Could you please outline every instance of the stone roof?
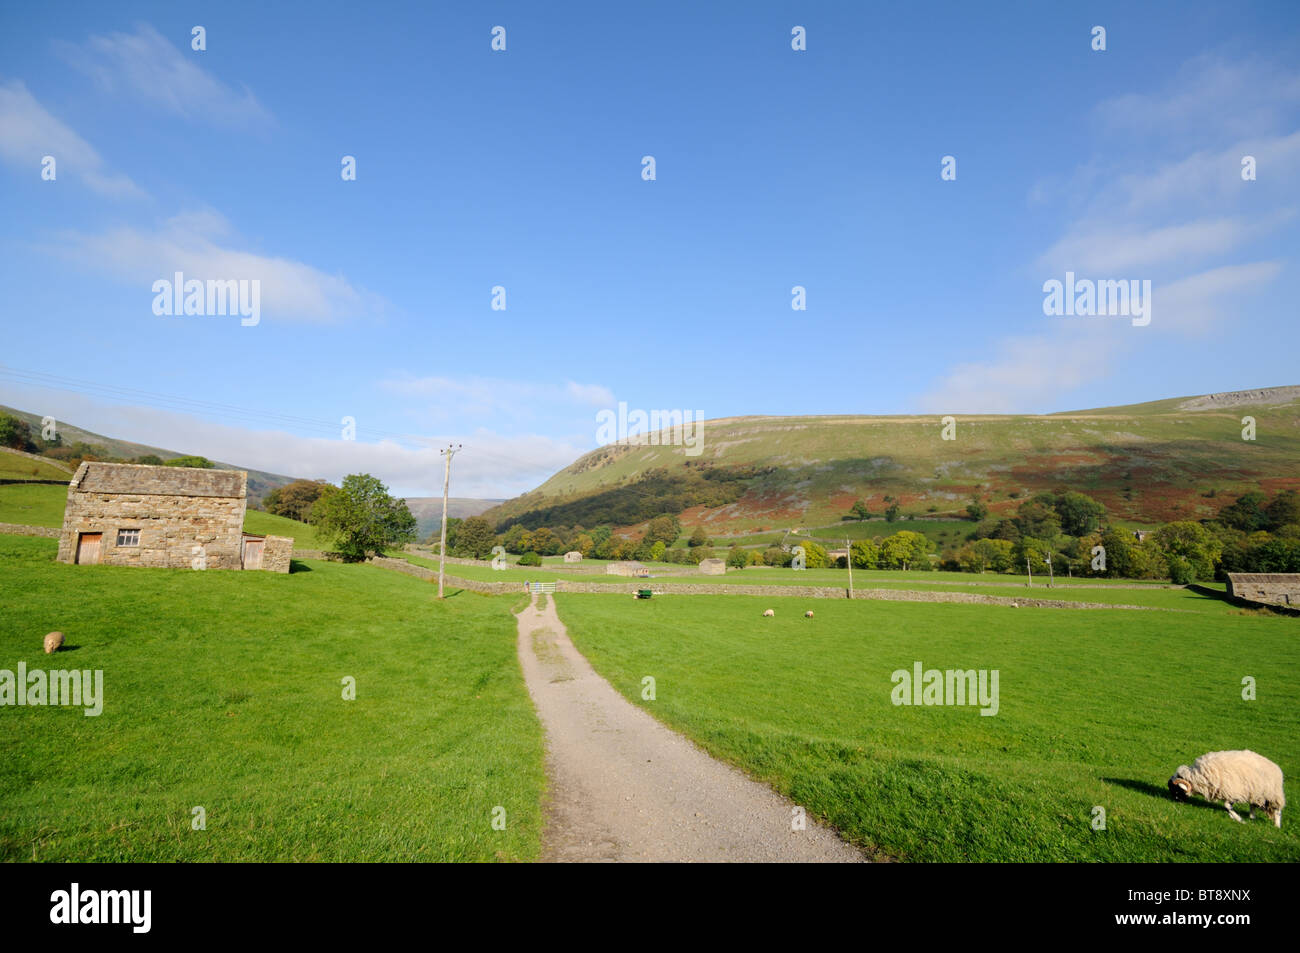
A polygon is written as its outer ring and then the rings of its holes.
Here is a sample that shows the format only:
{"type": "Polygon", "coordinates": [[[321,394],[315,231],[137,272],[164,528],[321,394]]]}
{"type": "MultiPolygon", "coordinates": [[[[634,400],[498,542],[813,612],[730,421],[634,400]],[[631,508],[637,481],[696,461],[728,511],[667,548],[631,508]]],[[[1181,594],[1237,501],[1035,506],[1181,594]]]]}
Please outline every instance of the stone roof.
{"type": "Polygon", "coordinates": [[[1227,578],[1234,583],[1267,583],[1300,584],[1300,573],[1228,573],[1227,578]]]}
{"type": "Polygon", "coordinates": [[[69,485],[71,489],[87,493],[128,494],[191,497],[246,498],[247,475],[245,471],[109,463],[86,461],[81,464],[69,485]]]}

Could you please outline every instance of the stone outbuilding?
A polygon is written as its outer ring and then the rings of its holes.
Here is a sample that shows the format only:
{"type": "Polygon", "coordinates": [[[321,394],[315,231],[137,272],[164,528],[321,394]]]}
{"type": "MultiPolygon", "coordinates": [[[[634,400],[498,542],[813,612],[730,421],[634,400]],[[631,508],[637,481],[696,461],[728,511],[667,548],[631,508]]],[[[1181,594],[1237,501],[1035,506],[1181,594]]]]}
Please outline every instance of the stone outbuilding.
{"type": "Polygon", "coordinates": [[[649,577],[649,568],[639,561],[614,561],[607,564],[605,574],[634,577],[649,577]]]}
{"type": "Polygon", "coordinates": [[[699,564],[699,569],[702,574],[709,575],[725,575],[726,569],[726,564],[724,560],[720,558],[710,558],[702,560],[699,564]]]}
{"type": "Polygon", "coordinates": [[[64,563],[126,565],[169,568],[220,569],[260,568],[288,573],[293,541],[288,537],[243,534],[248,475],[243,471],[108,463],[88,461],[82,463],[70,483],[57,558],[64,563]]]}
{"type": "Polygon", "coordinates": [[[1300,573],[1227,573],[1227,592],[1231,596],[1256,602],[1284,606],[1300,607],[1300,573]]]}
{"type": "Polygon", "coordinates": [[[565,563],[578,563],[584,558],[581,552],[573,549],[572,551],[566,552],[563,557],[565,563]]]}

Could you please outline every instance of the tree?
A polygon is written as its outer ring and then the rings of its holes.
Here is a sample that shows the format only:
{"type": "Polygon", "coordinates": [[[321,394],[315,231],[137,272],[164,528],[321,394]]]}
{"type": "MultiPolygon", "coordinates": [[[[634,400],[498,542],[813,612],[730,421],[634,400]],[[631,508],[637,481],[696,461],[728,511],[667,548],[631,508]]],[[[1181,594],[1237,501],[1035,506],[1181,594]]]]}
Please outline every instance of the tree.
{"type": "Polygon", "coordinates": [[[888,537],[881,542],[878,563],[881,568],[907,570],[915,564],[926,559],[931,549],[930,541],[924,535],[913,531],[903,530],[888,537]]]}
{"type": "Polygon", "coordinates": [[[858,521],[863,521],[868,519],[871,515],[866,502],[864,499],[857,499],[852,506],[850,512],[858,521]]]}
{"type": "Polygon", "coordinates": [[[1222,554],[1222,543],[1202,525],[1192,521],[1176,521],[1159,527],[1153,535],[1155,544],[1169,562],[1171,573],[1175,564],[1171,557],[1177,557],[1187,562],[1195,577],[1201,579],[1211,579],[1222,554]]]}
{"type": "Polygon", "coordinates": [[[1279,493],[1267,506],[1264,511],[1266,519],[1267,529],[1276,530],[1284,526],[1300,524],[1300,495],[1294,490],[1288,489],[1279,493]]]}
{"type": "Polygon", "coordinates": [[[667,549],[666,545],[662,539],[655,541],[651,547],[649,557],[651,561],[659,562],[664,560],[664,555],[667,549]]]}
{"type": "Polygon", "coordinates": [[[330,485],[322,481],[296,480],[286,485],[272,490],[263,501],[264,509],[269,513],[293,519],[302,522],[308,522],[312,506],[327,489],[330,485]]]}
{"type": "Polygon", "coordinates": [[[0,417],[0,446],[25,451],[34,448],[30,426],[27,422],[15,416],[3,413],[0,417]]]}
{"type": "Polygon", "coordinates": [[[884,514],[886,521],[891,523],[897,521],[901,512],[901,507],[897,501],[889,503],[891,504],[885,509],[884,514]]]}
{"type": "Polygon", "coordinates": [[[1014,560],[1017,571],[1028,563],[1028,568],[1033,572],[1047,573],[1047,561],[1050,551],[1050,543],[1044,540],[1024,535],[1014,546],[1014,560]]]}
{"type": "Polygon", "coordinates": [[[1232,528],[1247,532],[1251,532],[1265,527],[1267,520],[1264,510],[1265,495],[1256,491],[1250,491],[1240,496],[1232,503],[1222,508],[1219,514],[1219,521],[1232,528]]]}
{"type": "Polygon", "coordinates": [[[195,455],[184,455],[165,461],[163,465],[175,467],[198,468],[211,469],[216,465],[206,457],[195,455]]]}
{"type": "Polygon", "coordinates": [[[698,547],[708,546],[710,541],[707,534],[702,526],[697,526],[690,537],[689,542],[689,546],[693,548],[698,547]]]}
{"type": "Polygon", "coordinates": [[[793,557],[791,553],[782,549],[778,546],[773,546],[764,550],[763,555],[763,564],[774,567],[781,567],[790,566],[793,557]]]}
{"type": "Polygon", "coordinates": [[[479,515],[465,519],[460,525],[456,537],[456,544],[454,548],[449,544],[449,551],[457,556],[482,560],[487,558],[496,544],[496,536],[490,523],[479,515]]]}
{"type": "Polygon", "coordinates": [[[529,551],[522,554],[519,559],[517,565],[521,567],[537,567],[542,565],[542,561],[540,555],[534,551],[529,551]]]}
{"type": "MultiPolygon", "coordinates": [[[[164,461],[159,456],[152,454],[148,454],[136,457],[134,463],[145,465],[159,466],[164,465],[164,461]]],[[[268,494],[267,499],[269,499],[271,494],[268,494]]],[[[277,492],[273,489],[272,493],[277,492]]]]}
{"type": "Polygon", "coordinates": [[[320,497],[312,507],[311,520],[327,538],[331,539],[347,561],[362,561],[369,552],[382,552],[383,548],[411,541],[415,538],[416,522],[405,501],[392,498],[383,482],[368,474],[355,474],[345,477],[340,488],[332,488],[320,497]]]}
{"type": "MultiPolygon", "coordinates": [[[[502,544],[507,552],[513,554],[521,554],[527,551],[528,547],[524,545],[524,538],[528,533],[522,524],[515,523],[508,528],[503,537],[502,544]]],[[[584,549],[584,555],[591,555],[588,551],[584,549]]],[[[591,551],[594,552],[594,543],[591,543],[591,551]]]]}
{"type": "Polygon", "coordinates": [[[552,530],[546,527],[540,527],[532,532],[530,549],[541,555],[557,555],[563,548],[561,541],[552,530]]]}
{"type": "Polygon", "coordinates": [[[988,570],[1003,572],[1010,568],[1013,562],[1013,544],[1007,540],[986,539],[977,540],[963,546],[957,553],[957,560],[964,571],[982,573],[988,570]]]}
{"type": "Polygon", "coordinates": [[[645,540],[651,544],[662,540],[666,547],[672,545],[681,533],[681,526],[677,517],[667,514],[656,517],[649,522],[645,536],[645,540]]]}
{"type": "Polygon", "coordinates": [[[850,548],[850,552],[853,568],[868,569],[875,569],[879,560],[879,547],[871,540],[860,540],[853,543],[850,548]]]}
{"type": "Polygon", "coordinates": [[[989,512],[988,506],[977,498],[973,498],[971,503],[967,505],[966,510],[968,517],[973,521],[978,523],[985,519],[989,512]]]}
{"type": "Polygon", "coordinates": [[[810,540],[800,542],[805,551],[805,566],[809,569],[816,569],[827,568],[832,564],[827,550],[819,544],[810,540]]]}
{"type": "Polygon", "coordinates": [[[729,567],[739,569],[743,569],[750,564],[750,558],[749,551],[741,548],[737,545],[733,545],[729,551],[726,562],[729,567]]]}
{"type": "Polygon", "coordinates": [[[1033,537],[1039,540],[1052,540],[1061,534],[1061,521],[1054,508],[1045,503],[1039,497],[1019,505],[1015,524],[1021,536],[1033,537]]]}
{"type": "Polygon", "coordinates": [[[1099,502],[1081,493],[1071,491],[1056,495],[1053,506],[1060,520],[1061,529],[1066,533],[1073,536],[1083,536],[1098,530],[1105,515],[1105,507],[1099,502]]]}

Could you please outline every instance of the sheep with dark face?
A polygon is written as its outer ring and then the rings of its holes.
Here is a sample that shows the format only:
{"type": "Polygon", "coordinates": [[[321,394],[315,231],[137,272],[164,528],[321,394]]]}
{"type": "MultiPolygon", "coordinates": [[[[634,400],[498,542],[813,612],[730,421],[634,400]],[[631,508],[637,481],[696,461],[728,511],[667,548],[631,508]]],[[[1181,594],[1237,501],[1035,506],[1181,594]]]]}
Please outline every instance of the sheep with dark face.
{"type": "Polygon", "coordinates": [[[1234,803],[1250,804],[1250,817],[1254,819],[1254,808],[1261,808],[1277,827],[1281,827],[1281,811],[1285,805],[1283,773],[1278,765],[1266,758],[1249,750],[1233,750],[1207,753],[1196,759],[1192,766],[1181,765],[1167,783],[1175,800],[1185,800],[1194,794],[1209,800],[1222,802],[1232,818],[1240,822],[1242,818],[1234,811],[1234,803]]]}

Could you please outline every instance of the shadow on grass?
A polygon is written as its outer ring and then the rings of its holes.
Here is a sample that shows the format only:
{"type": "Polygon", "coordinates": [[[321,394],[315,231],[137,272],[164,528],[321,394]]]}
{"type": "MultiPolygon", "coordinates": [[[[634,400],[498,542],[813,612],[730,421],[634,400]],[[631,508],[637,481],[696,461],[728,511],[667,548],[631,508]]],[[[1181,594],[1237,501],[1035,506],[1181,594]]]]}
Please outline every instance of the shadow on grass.
{"type": "MultiPolygon", "coordinates": [[[[1133,779],[1113,778],[1100,778],[1104,783],[1116,785],[1166,801],[1174,802],[1174,798],[1170,794],[1166,785],[1159,785],[1148,782],[1133,779]]],[[[1201,798],[1195,797],[1180,803],[1216,810],[1222,810],[1222,806],[1210,803],[1201,798]]]]}
{"type": "Polygon", "coordinates": [[[303,562],[295,559],[291,559],[290,566],[290,574],[304,572],[312,572],[311,568],[303,562]]]}

